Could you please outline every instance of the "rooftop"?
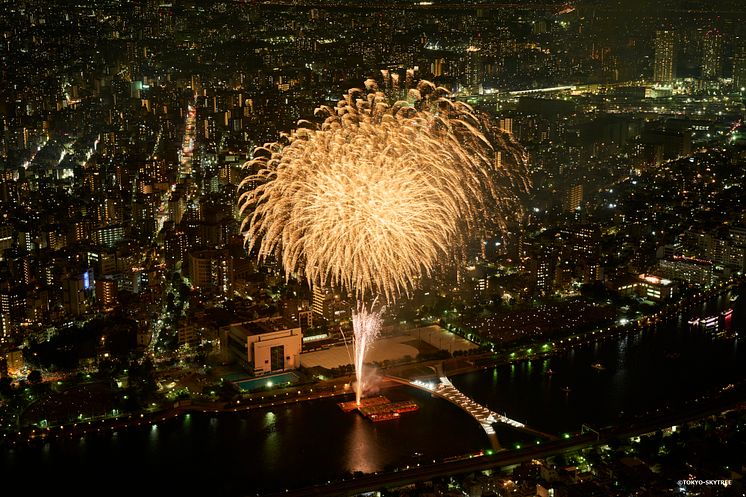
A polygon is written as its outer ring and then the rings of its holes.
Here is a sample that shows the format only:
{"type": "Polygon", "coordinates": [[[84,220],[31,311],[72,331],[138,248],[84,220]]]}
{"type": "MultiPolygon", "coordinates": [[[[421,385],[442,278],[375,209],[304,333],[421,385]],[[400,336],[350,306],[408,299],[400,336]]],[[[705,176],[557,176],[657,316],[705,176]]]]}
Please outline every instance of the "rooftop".
{"type": "Polygon", "coordinates": [[[282,317],[273,317],[238,323],[234,323],[230,325],[231,329],[246,335],[246,336],[263,334],[297,328],[289,323],[282,317]]]}

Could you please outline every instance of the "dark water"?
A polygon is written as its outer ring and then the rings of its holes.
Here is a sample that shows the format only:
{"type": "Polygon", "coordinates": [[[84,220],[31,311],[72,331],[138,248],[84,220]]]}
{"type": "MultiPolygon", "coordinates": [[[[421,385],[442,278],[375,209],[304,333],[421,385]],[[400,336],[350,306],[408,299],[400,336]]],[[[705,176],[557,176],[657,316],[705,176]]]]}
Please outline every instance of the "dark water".
{"type": "Polygon", "coordinates": [[[404,388],[385,391],[391,400],[414,398],[422,409],[392,422],[372,423],[353,413],[343,413],[335,403],[345,398],[317,400],[270,410],[217,414],[192,414],[151,427],[130,429],[47,443],[42,446],[16,449],[0,458],[3,474],[46,475],[42,478],[24,477],[24,486],[33,495],[41,495],[56,488],[59,482],[79,477],[82,495],[93,495],[106,488],[106,494],[152,495],[156,494],[247,495],[319,483],[345,472],[375,472],[394,465],[413,464],[478,450],[488,445],[483,431],[467,414],[443,400],[433,399],[425,392],[404,388]],[[155,484],[144,484],[145,476],[152,476],[155,484]]]}
{"type": "Polygon", "coordinates": [[[583,422],[597,428],[613,424],[622,417],[665,408],[680,401],[706,395],[730,382],[746,378],[746,304],[743,297],[732,303],[727,294],[690,310],[657,326],[619,338],[604,340],[574,348],[564,355],[543,360],[526,361],[452,378],[452,383],[464,393],[494,410],[542,430],[552,433],[579,431],[583,422]],[[739,338],[720,340],[714,338],[713,333],[686,323],[690,317],[714,315],[727,308],[734,308],[733,317],[727,321],[721,319],[719,329],[733,329],[739,332],[739,338]],[[592,364],[600,364],[604,370],[593,369],[592,364]]]}
{"type": "MultiPolygon", "coordinates": [[[[341,413],[334,400],[326,399],[261,411],[214,415],[191,414],[153,427],[129,429],[66,440],[53,440],[39,445],[0,452],[0,470],[4,483],[14,479],[27,495],[40,495],[74,487],[79,495],[250,495],[324,482],[347,472],[371,472],[476,451],[489,445],[480,427],[467,415],[445,401],[429,397],[425,392],[401,387],[385,393],[394,400],[414,397],[422,409],[392,422],[373,424],[353,414],[341,413]]],[[[509,365],[452,378],[454,384],[481,403],[551,434],[579,430],[582,422],[598,427],[613,423],[622,411],[639,413],[667,405],[673,401],[697,397],[728,383],[746,377],[745,317],[746,295],[731,303],[726,295],[655,329],[575,348],[561,357],[509,365]],[[709,315],[729,306],[736,307],[731,324],[742,336],[736,340],[714,340],[711,334],[691,327],[685,322],[691,314],[709,315]],[[601,363],[606,370],[591,369],[593,363],[601,363]],[[551,376],[545,374],[549,367],[556,373],[551,376]]],[[[523,436],[500,428],[498,437],[508,446],[523,436]]]]}

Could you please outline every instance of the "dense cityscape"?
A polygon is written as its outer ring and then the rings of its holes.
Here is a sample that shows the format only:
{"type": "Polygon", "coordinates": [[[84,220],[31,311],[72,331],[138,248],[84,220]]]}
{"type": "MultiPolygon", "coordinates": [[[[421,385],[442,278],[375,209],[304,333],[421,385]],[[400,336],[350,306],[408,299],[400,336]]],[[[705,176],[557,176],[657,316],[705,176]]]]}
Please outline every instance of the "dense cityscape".
{"type": "MultiPolygon", "coordinates": [[[[746,495],[746,375],[744,351],[746,237],[746,9],[737,0],[602,0],[486,2],[478,0],[393,0],[368,4],[346,0],[229,1],[211,0],[19,0],[0,2],[0,423],[1,465],[34,495],[60,488],[52,482],[28,482],[38,471],[60,479],[66,471],[92,469],[74,487],[80,494],[96,494],[111,468],[130,464],[159,480],[146,490],[122,482],[121,493],[193,495],[580,496],[746,495]],[[450,129],[477,115],[503,143],[491,164],[505,173],[516,159],[525,169],[500,181],[517,203],[474,204],[485,222],[464,223],[469,243],[431,263],[421,275],[400,274],[380,311],[381,331],[357,367],[350,351],[358,296],[323,266],[291,272],[281,257],[253,243],[251,211],[267,205],[242,203],[268,176],[261,154],[275,154],[313,126],[336,133],[321,114],[342,115],[340,100],[368,93],[406,110],[430,86],[463,118],[437,120],[450,129]]],[[[412,163],[452,151],[436,130],[405,155],[412,163]]],[[[347,254],[346,228],[332,221],[313,243],[347,254]]],[[[413,235],[401,230],[409,251],[425,254],[432,226],[413,235]]],[[[476,130],[460,162],[478,156],[476,130]]],[[[398,272],[376,260],[371,272],[398,272]]],[[[454,172],[449,189],[468,183],[454,172]]],[[[306,176],[323,169],[310,161],[306,176]]],[[[287,209],[303,204],[305,191],[287,209]]]]}

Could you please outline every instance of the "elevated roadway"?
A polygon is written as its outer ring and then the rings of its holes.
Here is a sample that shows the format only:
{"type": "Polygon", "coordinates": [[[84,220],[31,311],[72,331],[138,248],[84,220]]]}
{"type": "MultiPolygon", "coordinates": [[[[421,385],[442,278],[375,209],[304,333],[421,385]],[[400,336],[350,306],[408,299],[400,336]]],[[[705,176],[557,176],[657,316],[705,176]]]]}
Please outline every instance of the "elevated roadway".
{"type": "Polygon", "coordinates": [[[440,477],[471,473],[513,465],[532,459],[542,459],[558,454],[572,452],[598,445],[606,444],[612,440],[646,434],[667,427],[699,419],[731,409],[746,409],[746,403],[743,402],[743,389],[736,389],[726,395],[680,409],[676,409],[636,422],[627,423],[622,426],[603,429],[596,432],[585,433],[571,438],[551,441],[547,443],[518,450],[506,450],[490,454],[486,453],[469,454],[455,458],[451,458],[432,464],[420,466],[412,466],[407,469],[370,474],[365,476],[302,489],[277,492],[269,497],[321,497],[352,496],[363,492],[392,488],[440,477]]]}

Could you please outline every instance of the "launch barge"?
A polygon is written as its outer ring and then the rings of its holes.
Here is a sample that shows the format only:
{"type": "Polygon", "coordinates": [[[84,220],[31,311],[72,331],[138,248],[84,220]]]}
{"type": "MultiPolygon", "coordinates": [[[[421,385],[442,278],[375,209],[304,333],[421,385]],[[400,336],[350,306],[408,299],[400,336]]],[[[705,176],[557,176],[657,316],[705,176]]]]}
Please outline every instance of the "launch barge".
{"type": "Polygon", "coordinates": [[[367,398],[361,399],[359,406],[355,401],[343,402],[337,405],[345,412],[349,412],[356,410],[367,419],[376,422],[398,419],[403,413],[414,412],[420,408],[415,402],[411,401],[392,402],[386,397],[380,396],[378,397],[367,398]]]}
{"type": "Polygon", "coordinates": [[[376,396],[378,397],[362,398],[359,405],[355,400],[343,402],[336,404],[345,412],[350,412],[361,408],[372,407],[392,403],[389,399],[383,396],[376,396]]]}

